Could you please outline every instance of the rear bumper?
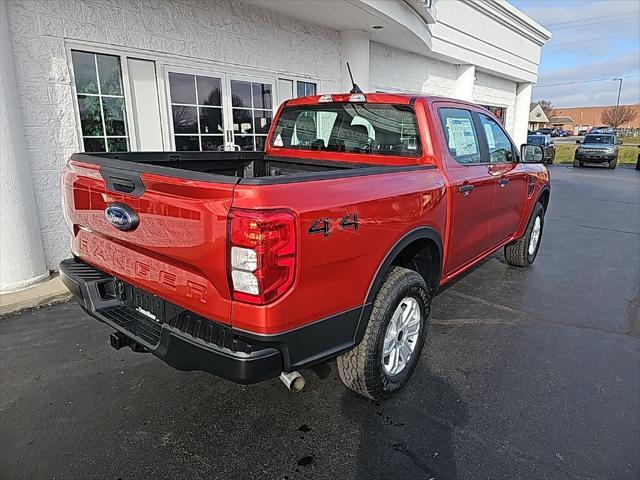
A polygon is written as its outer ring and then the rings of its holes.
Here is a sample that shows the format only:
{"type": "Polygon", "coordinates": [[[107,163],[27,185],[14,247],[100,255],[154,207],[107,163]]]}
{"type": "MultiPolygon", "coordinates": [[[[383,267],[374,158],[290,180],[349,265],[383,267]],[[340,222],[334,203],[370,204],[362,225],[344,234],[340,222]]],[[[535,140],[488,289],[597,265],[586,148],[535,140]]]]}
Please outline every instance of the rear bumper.
{"type": "Polygon", "coordinates": [[[68,259],[60,263],[60,277],[82,307],[89,315],[113,328],[175,368],[181,370],[196,370],[208,372],[237,383],[250,384],[277,377],[283,371],[287,372],[326,360],[354,347],[362,337],[367,323],[363,321],[369,314],[373,305],[366,304],[286,332],[270,335],[258,334],[235,329],[210,320],[168,302],[164,303],[165,319],[161,322],[152,319],[130,306],[117,291],[134,288],[112,276],[76,259],[68,259]]]}
{"type": "Polygon", "coordinates": [[[180,370],[198,370],[208,372],[235,382],[245,384],[255,383],[278,376],[283,370],[282,354],[278,349],[266,346],[257,346],[237,337],[230,328],[214,322],[172,305],[176,314],[164,323],[159,323],[128,306],[116,296],[105,294],[105,287],[116,282],[115,278],[82,262],[70,259],[60,263],[60,277],[84,310],[91,316],[117,330],[173,367],[180,370]]]}

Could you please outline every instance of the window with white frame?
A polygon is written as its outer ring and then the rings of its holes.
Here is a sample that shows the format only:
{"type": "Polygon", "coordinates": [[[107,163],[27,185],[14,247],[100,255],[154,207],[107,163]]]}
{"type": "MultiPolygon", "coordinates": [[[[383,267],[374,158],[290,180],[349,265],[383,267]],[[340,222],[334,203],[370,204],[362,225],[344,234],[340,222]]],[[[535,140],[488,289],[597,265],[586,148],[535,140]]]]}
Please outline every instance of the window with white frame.
{"type": "Polygon", "coordinates": [[[312,96],[316,95],[316,84],[312,82],[302,81],[297,81],[297,97],[312,96]]]}
{"type": "Polygon", "coordinates": [[[267,83],[230,80],[231,91],[232,115],[234,142],[242,150],[254,150],[259,151],[263,150],[272,119],[272,85],[267,83]]]}
{"type": "Polygon", "coordinates": [[[303,96],[311,96],[317,94],[317,84],[313,82],[281,78],[278,79],[279,101],[282,102],[286,100],[303,96]]]}
{"type": "Polygon", "coordinates": [[[224,150],[224,126],[222,100],[222,82],[221,78],[180,73],[169,72],[169,81],[175,148],[178,151],[201,151],[224,150]]]}
{"type": "Polygon", "coordinates": [[[73,71],[75,80],[78,110],[80,118],[84,152],[102,152],[125,151],[129,150],[129,137],[126,119],[126,111],[120,60],[118,56],[109,55],[73,50],[72,55],[73,71]]]}

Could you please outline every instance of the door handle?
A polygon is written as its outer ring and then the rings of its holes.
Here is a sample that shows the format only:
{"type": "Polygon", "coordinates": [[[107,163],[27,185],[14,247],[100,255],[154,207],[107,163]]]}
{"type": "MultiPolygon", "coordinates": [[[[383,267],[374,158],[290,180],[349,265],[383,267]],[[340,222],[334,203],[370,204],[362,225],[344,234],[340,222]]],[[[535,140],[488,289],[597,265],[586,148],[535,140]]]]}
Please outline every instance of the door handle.
{"type": "Polygon", "coordinates": [[[509,179],[505,178],[502,178],[501,180],[500,178],[498,182],[501,187],[505,187],[509,182],[509,179]]]}
{"type": "Polygon", "coordinates": [[[465,184],[461,186],[458,189],[459,192],[466,196],[475,188],[474,185],[469,184],[465,184]]]}

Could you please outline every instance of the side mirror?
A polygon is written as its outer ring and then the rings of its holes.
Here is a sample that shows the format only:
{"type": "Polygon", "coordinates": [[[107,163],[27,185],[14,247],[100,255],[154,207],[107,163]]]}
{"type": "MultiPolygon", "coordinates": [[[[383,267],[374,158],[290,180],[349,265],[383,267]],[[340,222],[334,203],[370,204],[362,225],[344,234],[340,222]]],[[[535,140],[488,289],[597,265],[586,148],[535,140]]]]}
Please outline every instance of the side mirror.
{"type": "Polygon", "coordinates": [[[582,141],[578,139],[574,142],[577,144],[581,144],[582,142],[582,141]]]}
{"type": "Polygon", "coordinates": [[[523,144],[520,150],[521,154],[521,158],[524,163],[544,163],[544,150],[541,145],[527,144],[523,144]]]}

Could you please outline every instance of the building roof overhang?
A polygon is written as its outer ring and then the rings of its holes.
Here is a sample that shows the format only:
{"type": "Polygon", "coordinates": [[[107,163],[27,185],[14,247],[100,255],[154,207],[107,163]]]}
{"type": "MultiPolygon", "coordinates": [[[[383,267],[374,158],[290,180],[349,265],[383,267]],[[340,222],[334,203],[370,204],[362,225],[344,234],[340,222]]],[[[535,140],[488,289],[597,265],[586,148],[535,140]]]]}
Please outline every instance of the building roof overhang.
{"type": "Polygon", "coordinates": [[[311,24],[338,31],[357,30],[368,32],[371,41],[456,64],[474,64],[482,71],[518,82],[535,82],[537,77],[540,49],[550,39],[551,33],[504,0],[463,0],[459,2],[449,2],[441,0],[304,0],[242,0],[258,7],[311,24]]]}

